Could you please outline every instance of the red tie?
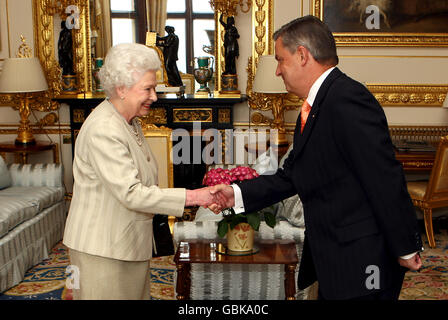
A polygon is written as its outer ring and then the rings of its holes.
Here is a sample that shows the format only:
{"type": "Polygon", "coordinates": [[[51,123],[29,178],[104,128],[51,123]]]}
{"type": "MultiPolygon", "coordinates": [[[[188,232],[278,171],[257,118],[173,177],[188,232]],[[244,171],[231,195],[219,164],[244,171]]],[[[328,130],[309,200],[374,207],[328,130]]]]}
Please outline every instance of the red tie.
{"type": "Polygon", "coordinates": [[[303,129],[305,125],[307,118],[311,110],[311,106],[309,104],[306,99],[305,100],[302,106],[301,111],[301,134],[303,131],[303,129]]]}

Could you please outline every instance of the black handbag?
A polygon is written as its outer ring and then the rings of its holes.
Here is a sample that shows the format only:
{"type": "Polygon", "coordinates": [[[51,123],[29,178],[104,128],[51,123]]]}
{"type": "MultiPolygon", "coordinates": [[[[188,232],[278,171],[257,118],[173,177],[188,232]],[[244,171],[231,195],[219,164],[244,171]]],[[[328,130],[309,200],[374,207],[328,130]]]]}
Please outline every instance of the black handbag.
{"type": "Polygon", "coordinates": [[[156,214],[153,218],[153,236],[154,240],[153,247],[153,252],[152,256],[155,257],[174,255],[174,248],[173,239],[170,230],[168,222],[168,216],[164,215],[156,214]]]}

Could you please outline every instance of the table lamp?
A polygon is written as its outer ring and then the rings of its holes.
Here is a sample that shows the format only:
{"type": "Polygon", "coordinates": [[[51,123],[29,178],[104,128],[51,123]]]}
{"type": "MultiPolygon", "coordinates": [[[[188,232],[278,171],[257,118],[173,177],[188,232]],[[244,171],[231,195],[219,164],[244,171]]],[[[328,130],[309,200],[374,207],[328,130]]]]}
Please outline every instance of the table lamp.
{"type": "Polygon", "coordinates": [[[279,146],[287,146],[288,144],[286,137],[284,125],[284,97],[286,96],[287,92],[282,78],[275,75],[277,64],[274,55],[266,55],[262,56],[259,56],[259,60],[253,84],[253,92],[263,94],[266,104],[271,104],[271,108],[274,118],[270,127],[277,130],[275,141],[271,141],[271,145],[273,144],[279,146]]]}
{"type": "Polygon", "coordinates": [[[31,111],[30,104],[30,100],[32,96],[30,93],[48,90],[48,86],[39,59],[35,57],[21,57],[17,58],[6,58],[3,64],[3,70],[0,76],[0,93],[14,93],[18,94],[19,111],[21,119],[17,137],[15,141],[16,145],[24,145],[35,144],[35,140],[30,125],[29,116],[31,111]]]}

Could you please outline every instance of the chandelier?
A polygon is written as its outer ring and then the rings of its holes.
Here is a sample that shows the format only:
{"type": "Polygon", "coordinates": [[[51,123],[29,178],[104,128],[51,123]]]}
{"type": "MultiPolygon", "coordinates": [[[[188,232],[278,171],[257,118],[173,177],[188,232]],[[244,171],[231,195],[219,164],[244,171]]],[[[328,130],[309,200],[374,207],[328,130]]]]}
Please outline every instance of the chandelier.
{"type": "Polygon", "coordinates": [[[209,0],[212,9],[227,16],[235,16],[237,12],[236,13],[238,4],[239,5],[242,12],[245,13],[249,12],[250,9],[252,4],[252,0],[209,0]]]}

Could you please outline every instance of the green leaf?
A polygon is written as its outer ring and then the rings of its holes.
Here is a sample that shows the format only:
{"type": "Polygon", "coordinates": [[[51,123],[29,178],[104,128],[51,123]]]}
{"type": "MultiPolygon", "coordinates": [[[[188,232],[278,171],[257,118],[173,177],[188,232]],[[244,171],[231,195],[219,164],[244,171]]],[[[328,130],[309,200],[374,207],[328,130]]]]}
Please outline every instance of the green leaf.
{"type": "Polygon", "coordinates": [[[229,224],[227,220],[226,219],[222,219],[222,220],[218,222],[218,228],[217,232],[220,237],[223,238],[226,236],[229,226],[229,224]]]}
{"type": "Polygon", "coordinates": [[[231,217],[230,225],[230,229],[234,229],[236,225],[243,222],[247,222],[247,219],[245,215],[243,214],[238,214],[231,217]]]}
{"type": "Polygon", "coordinates": [[[258,231],[261,222],[260,217],[258,212],[256,212],[252,213],[246,214],[247,221],[255,231],[258,231]]]}
{"type": "Polygon", "coordinates": [[[276,223],[275,215],[271,212],[264,212],[264,219],[267,225],[271,227],[271,228],[275,228],[274,227],[276,223]]]}

